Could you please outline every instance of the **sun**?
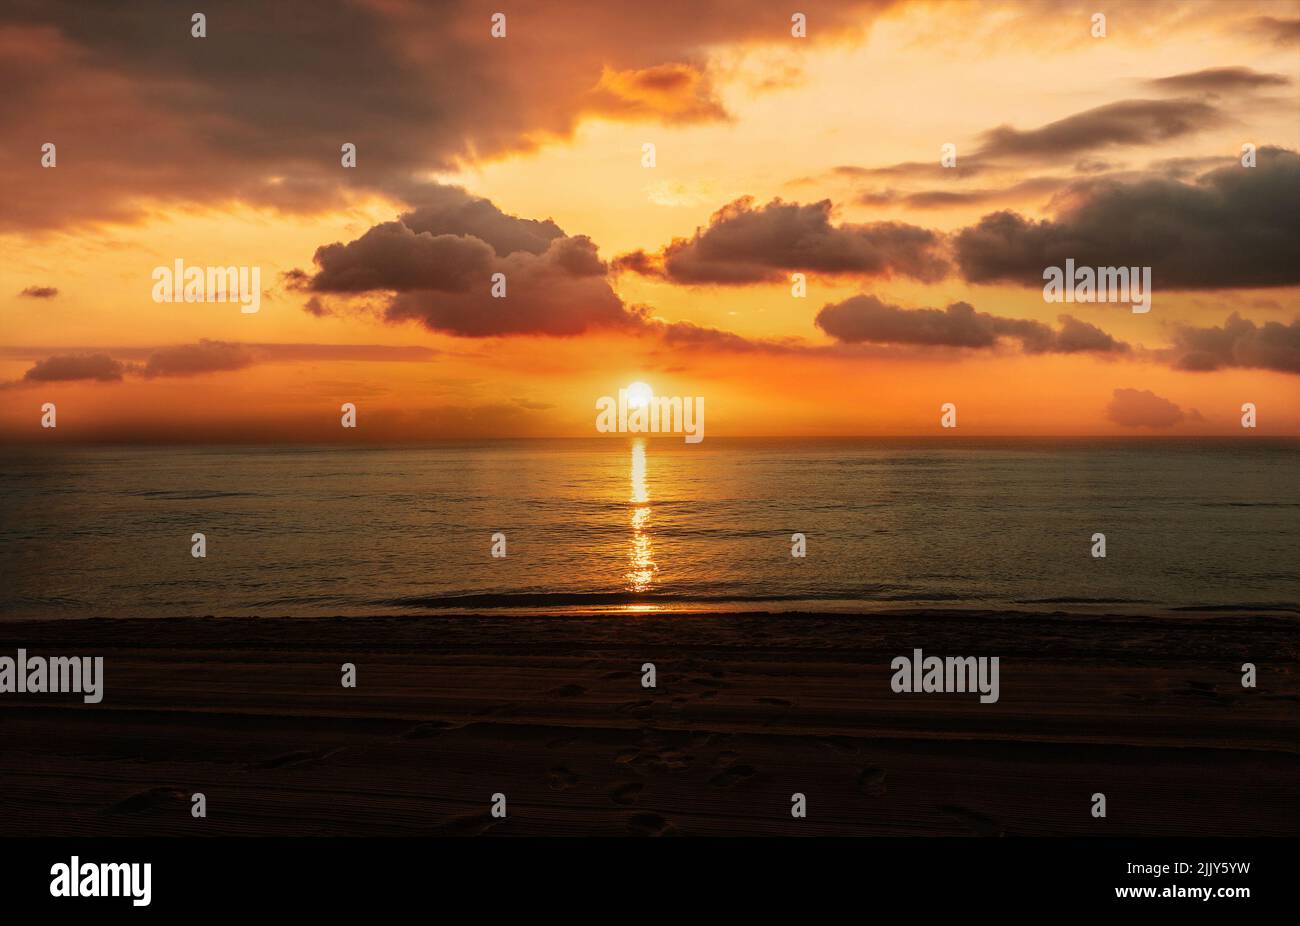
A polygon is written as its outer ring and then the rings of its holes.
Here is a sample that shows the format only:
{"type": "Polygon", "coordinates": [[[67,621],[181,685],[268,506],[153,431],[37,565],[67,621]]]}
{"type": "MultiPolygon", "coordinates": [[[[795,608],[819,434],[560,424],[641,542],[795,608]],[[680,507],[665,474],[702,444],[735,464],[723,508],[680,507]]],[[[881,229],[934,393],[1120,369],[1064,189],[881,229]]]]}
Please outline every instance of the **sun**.
{"type": "Polygon", "coordinates": [[[628,406],[631,408],[643,408],[649,405],[653,395],[653,391],[649,385],[643,382],[638,381],[629,385],[626,390],[628,406]]]}

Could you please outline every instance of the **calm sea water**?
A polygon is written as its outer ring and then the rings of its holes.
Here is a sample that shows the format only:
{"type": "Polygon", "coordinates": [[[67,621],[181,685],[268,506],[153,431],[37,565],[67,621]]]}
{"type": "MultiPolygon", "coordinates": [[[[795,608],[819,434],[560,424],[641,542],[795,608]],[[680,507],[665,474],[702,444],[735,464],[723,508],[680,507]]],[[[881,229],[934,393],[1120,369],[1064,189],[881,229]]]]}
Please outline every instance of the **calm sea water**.
{"type": "Polygon", "coordinates": [[[112,447],[0,449],[0,617],[385,614],[517,608],[571,610],[656,608],[873,610],[908,607],[1153,611],[1207,608],[1300,611],[1300,441],[1089,441],[711,440],[691,447],[676,439],[459,443],[408,449],[112,447]],[[791,558],[791,533],[807,535],[807,558],[791,558]],[[190,556],[193,532],[207,534],[207,558],[190,556]],[[1107,558],[1090,556],[1094,532],[1106,534],[1107,558]],[[490,556],[494,532],[506,534],[507,557],[490,556]]]}

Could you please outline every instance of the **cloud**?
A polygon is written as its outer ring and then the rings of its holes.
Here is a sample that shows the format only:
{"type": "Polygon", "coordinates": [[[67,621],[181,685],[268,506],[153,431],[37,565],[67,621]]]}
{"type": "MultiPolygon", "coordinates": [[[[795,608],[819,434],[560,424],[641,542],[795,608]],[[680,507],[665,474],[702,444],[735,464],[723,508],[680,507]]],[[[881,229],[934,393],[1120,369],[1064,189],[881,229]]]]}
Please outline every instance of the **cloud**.
{"type": "Polygon", "coordinates": [[[1021,131],[1009,126],[1001,126],[983,133],[981,147],[971,156],[980,159],[1055,159],[1115,146],[1153,144],[1212,128],[1224,121],[1222,114],[1213,106],[1203,101],[1178,99],[1174,100],[1123,100],[1066,117],[1033,130],[1021,131]]]}
{"type": "Polygon", "coordinates": [[[53,298],[58,295],[59,291],[57,288],[49,286],[34,286],[27,287],[19,293],[19,296],[24,297],[42,299],[48,299],[53,298]]]}
{"type": "Polygon", "coordinates": [[[1221,327],[1205,327],[1179,326],[1174,332],[1173,364],[1180,369],[1195,371],[1209,371],[1230,367],[1263,369],[1286,373],[1300,373],[1300,316],[1289,325],[1271,321],[1259,325],[1233,312],[1221,327]]]}
{"type": "Polygon", "coordinates": [[[414,320],[432,330],[464,337],[519,335],[572,336],[597,328],[615,329],[639,326],[640,318],[628,310],[611,288],[594,244],[585,236],[557,239],[542,256],[518,251],[493,263],[492,271],[506,274],[507,296],[500,299],[491,297],[489,277],[485,273],[476,288],[461,292],[415,290],[397,293],[384,310],[388,321],[414,320]]]}
{"type": "Polygon", "coordinates": [[[1072,258],[1078,266],[1152,266],[1153,286],[1178,289],[1287,286],[1300,283],[1300,261],[1295,260],[1300,234],[1300,210],[1295,209],[1295,195],[1300,186],[1300,157],[1287,149],[1260,148],[1257,167],[1247,169],[1237,164],[1208,173],[1192,183],[1152,176],[1131,181],[1103,180],[1081,182],[1057,198],[1062,207],[1054,220],[1033,221],[1008,210],[987,215],[955,236],[955,253],[963,276],[971,282],[1010,281],[1041,287],[1043,270],[1072,258]]]}
{"type": "Polygon", "coordinates": [[[873,295],[862,294],[824,307],[815,318],[816,325],[836,340],[848,343],[865,342],[979,349],[992,348],[1003,338],[1017,339],[1026,353],[1074,353],[1089,352],[1107,354],[1126,353],[1130,348],[1094,326],[1066,315],[1060,317],[1061,327],[1057,331],[1039,321],[1007,318],[977,311],[967,302],[955,302],[945,309],[923,308],[908,309],[885,303],[873,295]]]}
{"type": "MultiPolygon", "coordinates": [[[[129,374],[146,378],[192,376],[208,373],[239,370],[261,363],[288,362],[425,362],[437,356],[438,351],[418,346],[287,343],[246,343],[202,339],[194,344],[147,347],[106,348],[96,352],[84,350],[54,355],[35,362],[21,380],[0,384],[8,388],[43,382],[76,381],[120,382],[129,374]]],[[[49,350],[37,347],[0,347],[0,358],[24,359],[49,350]]]]}
{"type": "Polygon", "coordinates": [[[1300,18],[1282,18],[1263,16],[1254,18],[1249,24],[1250,29],[1256,33],[1272,40],[1275,44],[1282,45],[1300,44],[1300,18]]]}
{"type": "Polygon", "coordinates": [[[957,206],[974,206],[992,202],[1039,197],[1055,192],[1070,183],[1069,179],[1053,177],[1033,177],[999,188],[926,190],[903,192],[892,189],[874,193],[863,193],[856,198],[860,205],[874,206],[900,204],[916,209],[939,209],[957,206]]]}
{"type": "Polygon", "coordinates": [[[949,168],[943,167],[938,157],[932,161],[918,162],[912,161],[871,168],[852,165],[840,165],[831,169],[830,176],[851,179],[874,178],[909,179],[934,179],[958,177],[963,179],[989,170],[988,165],[972,163],[969,158],[959,157],[956,166],[949,168]]]}
{"type": "Polygon", "coordinates": [[[586,105],[593,111],[615,118],[638,119],[653,117],[670,124],[681,124],[725,120],[729,115],[718,100],[707,76],[693,65],[682,63],[667,63],[646,68],[617,71],[606,67],[596,87],[588,97],[586,105]]]}
{"type": "Polygon", "coordinates": [[[1212,93],[1253,90],[1263,87],[1288,86],[1292,81],[1287,75],[1258,72],[1246,66],[1211,68],[1147,81],[1146,85],[1152,89],[1178,93],[1193,92],[1212,93]]]}
{"type": "MultiPolygon", "coordinates": [[[[490,37],[490,4],[357,3],[350,0],[278,0],[272,17],[259,4],[219,3],[207,12],[207,38],[190,39],[190,13],[167,0],[138,0],[126,6],[59,0],[17,0],[6,5],[0,24],[0,138],[58,141],[60,183],[31,183],[35,157],[0,157],[0,187],[7,191],[0,226],[23,228],[70,226],[89,219],[131,221],[148,214],[146,202],[222,203],[236,201],[307,214],[338,207],[356,190],[402,195],[413,177],[527,151],[572,133],[587,116],[683,123],[726,118],[703,62],[713,49],[789,45],[789,15],[755,15],[728,2],[671,0],[650,4],[593,4],[566,0],[509,7],[506,39],[490,37]],[[340,145],[357,144],[357,168],[340,168],[340,145]]],[[[894,0],[810,0],[800,8],[815,25],[805,42],[813,47],[864,33],[878,11],[894,5],[894,0]]]]}
{"type": "Polygon", "coordinates": [[[466,292],[476,283],[486,287],[494,260],[494,252],[489,244],[475,237],[444,234],[417,233],[398,220],[374,226],[359,238],[346,244],[338,242],[318,248],[313,259],[320,269],[308,282],[307,288],[317,293],[357,293],[378,290],[437,290],[445,292],[466,292]]]}
{"type": "Polygon", "coordinates": [[[811,354],[823,352],[823,348],[793,338],[781,339],[752,339],[729,331],[696,325],[690,322],[663,322],[655,321],[648,323],[648,329],[660,338],[664,344],[670,348],[702,349],[710,352],[739,354],[758,353],[780,354],[807,353],[811,354]]]}
{"type": "Polygon", "coordinates": [[[504,213],[487,199],[473,196],[462,188],[449,185],[423,184],[411,187],[407,198],[417,203],[415,208],[399,217],[400,224],[417,234],[470,236],[489,244],[497,255],[503,257],[518,250],[541,255],[555,239],[564,237],[564,232],[554,221],[526,219],[504,213]]]}
{"type": "MultiPolygon", "coordinates": [[[[1226,117],[1210,103],[1195,99],[1122,100],[1074,114],[1033,129],[1020,130],[1006,124],[983,132],[972,151],[960,146],[956,167],[944,168],[937,156],[931,161],[909,161],[878,167],[838,166],[829,171],[832,177],[855,179],[883,179],[899,181],[953,181],[1008,168],[1006,162],[1058,164],[1078,157],[1076,168],[1080,173],[1095,173],[1104,163],[1089,155],[1099,150],[1153,144],[1192,134],[1225,123],[1226,117]]],[[[1265,79],[1274,75],[1257,75],[1265,79]]],[[[1041,183],[1039,179],[1024,182],[1041,183]]]]}
{"type": "Polygon", "coordinates": [[[1199,413],[1187,414],[1176,404],[1147,390],[1139,390],[1127,388],[1118,388],[1113,391],[1113,397],[1106,410],[1106,416],[1111,421],[1124,427],[1143,427],[1155,429],[1171,427],[1182,422],[1190,417],[1199,421],[1199,413]]]}
{"type": "Polygon", "coordinates": [[[127,367],[121,362],[113,359],[107,355],[101,353],[82,355],[56,355],[38,362],[24,374],[23,381],[44,383],[89,380],[104,382],[120,382],[127,367]]]}
{"type": "MultiPolygon", "coordinates": [[[[369,361],[422,362],[435,358],[440,352],[427,347],[410,345],[342,344],[235,342],[261,362],[369,361]]],[[[175,344],[161,347],[153,346],[82,348],[61,348],[69,353],[84,354],[100,352],[127,362],[146,362],[157,353],[176,349],[175,344]]],[[[35,346],[0,345],[0,359],[26,360],[60,349],[35,346]]],[[[224,343],[201,339],[199,343],[224,343]]]]}
{"type": "Polygon", "coordinates": [[[196,344],[157,349],[149,358],[142,371],[143,375],[150,378],[160,376],[187,376],[243,369],[254,364],[254,357],[247,347],[241,344],[203,339],[196,344]]]}
{"type": "Polygon", "coordinates": [[[802,205],[776,199],[755,209],[753,197],[743,197],[715,212],[706,228],[697,229],[692,239],[676,239],[658,255],[636,252],[616,258],[615,269],[657,275],[682,284],[751,284],[785,279],[789,271],[807,271],[831,275],[902,276],[930,282],[944,277],[950,268],[942,253],[942,238],[930,230],[898,222],[833,225],[831,200],[802,205]]]}
{"type": "Polygon", "coordinates": [[[573,336],[595,328],[627,328],[642,324],[639,314],[627,309],[608,283],[606,266],[588,236],[568,236],[554,222],[530,220],[504,214],[487,200],[472,197],[459,188],[428,186],[421,191],[421,204],[395,221],[377,225],[352,242],[331,244],[316,249],[314,275],[299,269],[286,274],[289,287],[317,294],[307,301],[306,310],[317,316],[330,313],[318,294],[354,295],[377,292],[385,299],[382,315],[392,322],[414,320],[433,330],[465,337],[516,335],[573,336]],[[505,297],[493,297],[494,275],[505,275],[505,297]]]}

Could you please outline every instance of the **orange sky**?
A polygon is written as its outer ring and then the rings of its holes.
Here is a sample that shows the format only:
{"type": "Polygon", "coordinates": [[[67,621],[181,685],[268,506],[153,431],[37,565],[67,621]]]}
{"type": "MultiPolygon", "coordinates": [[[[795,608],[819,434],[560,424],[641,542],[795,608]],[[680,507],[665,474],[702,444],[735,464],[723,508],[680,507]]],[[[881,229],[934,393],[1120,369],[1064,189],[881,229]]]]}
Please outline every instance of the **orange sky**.
{"type": "Polygon", "coordinates": [[[807,39],[766,4],[673,4],[622,17],[558,3],[510,8],[507,37],[489,36],[491,7],[473,5],[449,20],[404,2],[307,5],[265,18],[214,5],[201,39],[171,4],[140,4],[133,23],[96,22],[56,3],[23,5],[0,20],[0,59],[11,93],[0,112],[0,434],[42,440],[40,405],[57,403],[57,439],[338,440],[340,403],[357,403],[360,441],[480,436],[594,436],[595,400],[639,379],[663,395],[704,396],[708,436],[938,434],[940,404],[956,403],[961,435],[1240,434],[1240,404],[1259,406],[1259,434],[1300,434],[1300,186],[1300,4],[1294,3],[910,3],[808,4],[807,39]],[[1125,305],[1044,303],[1041,255],[1153,266],[1152,312],[1134,315],[1125,305]],[[226,302],[154,303],[152,270],[180,259],[190,266],[260,266],[263,295],[257,314],[226,302]],[[1025,220],[1006,235],[980,223],[1007,210],[1025,220]],[[495,270],[507,274],[506,300],[486,296],[495,270]],[[1089,35],[1094,5],[1108,14],[1106,37],[1089,35]],[[939,167],[940,145],[956,144],[958,170],[939,167]],[[1263,149],[1254,169],[1238,163],[1245,142],[1263,149]],[[357,168],[339,165],[341,143],[357,144],[357,168]],[[1088,343],[1068,336],[1059,315],[1072,315],[1088,343]],[[41,168],[43,143],[57,144],[57,167],[41,168]],[[807,297],[791,296],[793,272],[806,273],[807,297]],[[656,165],[642,166],[643,144],[655,145],[656,165]]]}

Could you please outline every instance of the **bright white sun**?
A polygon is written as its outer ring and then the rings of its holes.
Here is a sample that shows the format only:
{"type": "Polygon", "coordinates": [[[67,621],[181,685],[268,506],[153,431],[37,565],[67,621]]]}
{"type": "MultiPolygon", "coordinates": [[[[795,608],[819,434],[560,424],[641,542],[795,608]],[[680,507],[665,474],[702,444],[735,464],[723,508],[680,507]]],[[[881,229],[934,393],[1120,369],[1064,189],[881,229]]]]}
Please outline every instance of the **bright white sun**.
{"type": "Polygon", "coordinates": [[[633,383],[628,386],[626,392],[628,404],[629,408],[644,408],[648,406],[652,398],[653,394],[651,387],[646,383],[638,381],[633,383]]]}

